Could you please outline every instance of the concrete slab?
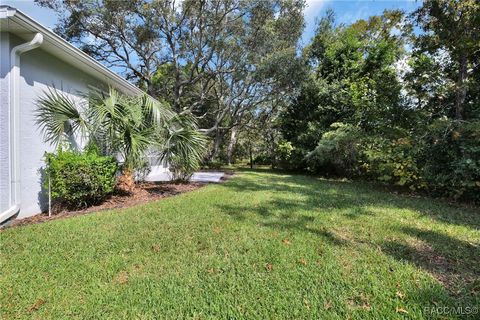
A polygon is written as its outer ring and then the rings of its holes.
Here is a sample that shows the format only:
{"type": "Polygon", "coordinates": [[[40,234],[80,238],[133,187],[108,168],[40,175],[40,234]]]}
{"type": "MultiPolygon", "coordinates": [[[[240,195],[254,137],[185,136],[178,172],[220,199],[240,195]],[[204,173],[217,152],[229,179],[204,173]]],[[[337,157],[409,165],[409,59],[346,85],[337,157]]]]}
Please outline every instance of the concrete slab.
{"type": "Polygon", "coordinates": [[[194,173],[190,180],[194,182],[214,183],[218,183],[224,175],[224,173],[222,172],[197,172],[195,173],[194,173]]]}
{"type": "MultiPolygon", "coordinates": [[[[206,172],[195,172],[189,181],[195,182],[206,183],[218,183],[224,175],[224,172],[210,171],[206,172]]],[[[148,181],[154,182],[171,181],[172,179],[170,172],[161,172],[159,173],[149,174],[145,180],[148,181]]]]}

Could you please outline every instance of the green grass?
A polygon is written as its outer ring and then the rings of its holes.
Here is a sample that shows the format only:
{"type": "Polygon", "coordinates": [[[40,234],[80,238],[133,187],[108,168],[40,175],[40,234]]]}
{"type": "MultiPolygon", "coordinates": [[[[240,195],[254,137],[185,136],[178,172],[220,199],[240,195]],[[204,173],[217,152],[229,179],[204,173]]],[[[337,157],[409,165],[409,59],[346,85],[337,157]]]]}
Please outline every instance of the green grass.
{"type": "Polygon", "coordinates": [[[346,319],[432,318],[429,307],[448,307],[450,314],[444,315],[434,312],[433,316],[454,317],[453,307],[470,308],[480,306],[480,214],[478,209],[450,205],[438,200],[413,198],[388,193],[365,183],[323,180],[297,175],[278,174],[267,171],[245,171],[222,185],[211,185],[189,193],[128,209],[115,210],[0,231],[0,310],[2,319],[17,318],[141,319],[168,318],[346,319]]]}

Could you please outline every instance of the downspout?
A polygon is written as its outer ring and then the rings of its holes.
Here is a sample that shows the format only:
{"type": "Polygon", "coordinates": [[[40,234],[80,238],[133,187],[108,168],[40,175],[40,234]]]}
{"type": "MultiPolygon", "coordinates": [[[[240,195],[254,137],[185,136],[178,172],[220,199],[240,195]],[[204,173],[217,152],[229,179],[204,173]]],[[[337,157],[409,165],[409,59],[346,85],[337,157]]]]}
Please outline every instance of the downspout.
{"type": "Polygon", "coordinates": [[[36,48],[40,46],[43,42],[43,35],[40,33],[36,33],[33,39],[29,42],[16,46],[11,50],[10,57],[10,67],[9,88],[10,92],[9,99],[9,167],[10,171],[9,175],[10,179],[10,198],[9,200],[10,208],[0,214],[0,224],[20,211],[20,165],[19,160],[20,156],[19,151],[19,117],[20,113],[19,98],[20,59],[21,54],[36,48]]]}

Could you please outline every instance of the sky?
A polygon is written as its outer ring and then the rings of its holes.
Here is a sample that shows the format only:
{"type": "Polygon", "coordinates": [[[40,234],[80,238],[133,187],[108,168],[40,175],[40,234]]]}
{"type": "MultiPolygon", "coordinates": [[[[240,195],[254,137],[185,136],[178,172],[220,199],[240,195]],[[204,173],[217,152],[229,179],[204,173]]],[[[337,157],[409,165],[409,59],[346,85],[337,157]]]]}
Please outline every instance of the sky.
{"type": "MultiPolygon", "coordinates": [[[[301,40],[303,45],[307,44],[314,34],[317,19],[323,16],[328,9],[333,9],[336,14],[337,22],[342,23],[349,24],[359,19],[365,19],[372,15],[376,15],[380,14],[386,9],[399,9],[410,12],[421,5],[421,0],[306,0],[305,17],[306,26],[301,40]]],[[[57,19],[55,13],[48,9],[35,5],[33,0],[0,0],[0,5],[10,5],[22,11],[48,28],[54,28],[57,19]]]]}
{"type": "Polygon", "coordinates": [[[332,9],[335,13],[336,21],[339,23],[350,24],[360,19],[366,19],[373,15],[380,15],[384,10],[391,9],[399,9],[407,12],[411,12],[423,4],[421,0],[306,0],[306,7],[304,13],[306,26],[302,38],[302,44],[307,44],[314,34],[316,27],[316,21],[324,15],[328,9],[332,9]]]}

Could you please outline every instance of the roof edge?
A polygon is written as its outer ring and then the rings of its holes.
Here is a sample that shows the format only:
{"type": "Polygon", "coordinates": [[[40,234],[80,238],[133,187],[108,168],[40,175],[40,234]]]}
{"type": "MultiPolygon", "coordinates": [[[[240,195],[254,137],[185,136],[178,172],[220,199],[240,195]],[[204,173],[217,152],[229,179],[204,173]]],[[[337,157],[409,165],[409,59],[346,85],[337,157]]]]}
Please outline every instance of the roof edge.
{"type": "MultiPolygon", "coordinates": [[[[68,53],[79,62],[85,64],[90,67],[95,69],[109,80],[124,90],[133,94],[144,94],[145,92],[122,77],[97,61],[90,56],[53,32],[16,8],[6,5],[2,5],[0,8],[0,18],[4,18],[11,19],[23,25],[34,32],[40,32],[49,41],[68,53]]],[[[96,77],[100,80],[104,81],[107,79],[103,79],[96,77]]]]}

